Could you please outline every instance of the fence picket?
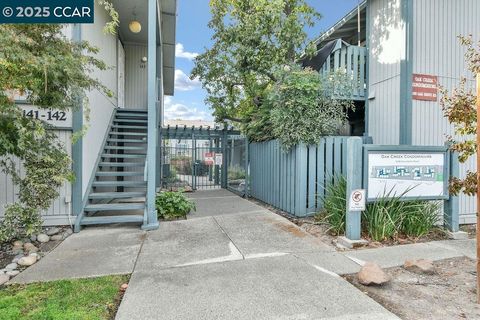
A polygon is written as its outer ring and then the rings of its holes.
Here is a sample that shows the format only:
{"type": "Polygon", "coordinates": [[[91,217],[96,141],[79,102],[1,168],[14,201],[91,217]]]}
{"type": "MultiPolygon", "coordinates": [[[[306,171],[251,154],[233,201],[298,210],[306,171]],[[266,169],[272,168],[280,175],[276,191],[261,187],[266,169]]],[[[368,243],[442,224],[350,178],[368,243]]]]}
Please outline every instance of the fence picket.
{"type": "Polygon", "coordinates": [[[322,208],[326,185],[332,180],[335,174],[344,174],[346,166],[346,145],[347,137],[325,137],[316,145],[298,145],[288,152],[284,152],[277,140],[250,144],[250,170],[251,196],[282,210],[298,216],[302,216],[316,212],[322,208]]]}

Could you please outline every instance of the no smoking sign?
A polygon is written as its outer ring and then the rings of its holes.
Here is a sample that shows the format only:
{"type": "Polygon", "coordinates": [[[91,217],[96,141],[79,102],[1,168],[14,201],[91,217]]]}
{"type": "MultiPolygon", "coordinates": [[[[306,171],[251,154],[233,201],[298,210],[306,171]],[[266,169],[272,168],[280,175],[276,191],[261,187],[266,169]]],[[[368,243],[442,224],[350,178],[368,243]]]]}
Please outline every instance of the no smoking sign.
{"type": "Polygon", "coordinates": [[[349,201],[349,211],[362,211],[366,210],[366,203],[365,199],[366,197],[366,193],[365,189],[355,189],[357,190],[353,190],[350,196],[349,201]]]}

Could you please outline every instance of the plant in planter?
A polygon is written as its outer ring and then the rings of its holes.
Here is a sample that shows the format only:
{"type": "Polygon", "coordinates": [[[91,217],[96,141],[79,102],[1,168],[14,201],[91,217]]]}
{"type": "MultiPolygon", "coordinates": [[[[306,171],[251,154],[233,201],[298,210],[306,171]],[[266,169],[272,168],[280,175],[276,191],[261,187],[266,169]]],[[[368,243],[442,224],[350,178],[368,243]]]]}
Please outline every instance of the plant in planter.
{"type": "Polygon", "coordinates": [[[184,195],[183,191],[166,191],[157,194],[156,199],[156,207],[159,220],[160,219],[173,220],[171,219],[185,218],[187,214],[196,209],[195,204],[184,195]]]}

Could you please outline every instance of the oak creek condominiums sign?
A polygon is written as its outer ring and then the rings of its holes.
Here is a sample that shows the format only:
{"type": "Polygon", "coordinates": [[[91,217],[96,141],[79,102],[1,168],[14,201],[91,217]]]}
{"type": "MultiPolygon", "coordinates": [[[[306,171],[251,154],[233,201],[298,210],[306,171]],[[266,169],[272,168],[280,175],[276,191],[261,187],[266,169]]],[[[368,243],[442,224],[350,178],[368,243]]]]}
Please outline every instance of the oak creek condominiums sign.
{"type": "Polygon", "coordinates": [[[94,0],[0,0],[0,23],[87,23],[94,23],[94,0]]]}
{"type": "Polygon", "coordinates": [[[437,102],[438,97],[438,76],[419,74],[413,74],[412,89],[412,97],[414,100],[431,101],[437,102]]]}
{"type": "Polygon", "coordinates": [[[410,199],[444,199],[448,198],[447,184],[448,184],[448,160],[446,148],[438,147],[437,151],[424,150],[411,148],[400,146],[398,151],[366,150],[366,166],[365,177],[367,189],[367,197],[369,202],[387,195],[391,197],[403,195],[403,197],[410,199]]]}

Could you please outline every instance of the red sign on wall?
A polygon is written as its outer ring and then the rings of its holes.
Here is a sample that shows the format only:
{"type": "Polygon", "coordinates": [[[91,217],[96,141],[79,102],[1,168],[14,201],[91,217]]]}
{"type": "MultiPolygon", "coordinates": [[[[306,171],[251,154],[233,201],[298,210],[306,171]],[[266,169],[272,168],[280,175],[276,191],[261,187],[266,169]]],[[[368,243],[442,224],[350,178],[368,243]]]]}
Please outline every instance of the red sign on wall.
{"type": "Polygon", "coordinates": [[[438,77],[436,76],[420,74],[413,74],[412,93],[412,97],[414,100],[433,101],[437,101],[438,93],[438,77]]]}

